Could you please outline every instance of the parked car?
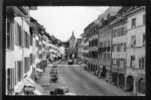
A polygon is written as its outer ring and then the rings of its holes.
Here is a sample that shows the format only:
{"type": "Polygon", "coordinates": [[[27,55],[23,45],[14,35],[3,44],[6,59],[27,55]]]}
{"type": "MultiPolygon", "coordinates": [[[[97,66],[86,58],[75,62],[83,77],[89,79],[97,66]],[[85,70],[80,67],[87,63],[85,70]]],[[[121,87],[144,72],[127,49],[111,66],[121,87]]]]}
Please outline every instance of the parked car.
{"type": "Polygon", "coordinates": [[[68,64],[73,64],[74,60],[73,62],[73,59],[69,59],[68,62],[68,64]]]}

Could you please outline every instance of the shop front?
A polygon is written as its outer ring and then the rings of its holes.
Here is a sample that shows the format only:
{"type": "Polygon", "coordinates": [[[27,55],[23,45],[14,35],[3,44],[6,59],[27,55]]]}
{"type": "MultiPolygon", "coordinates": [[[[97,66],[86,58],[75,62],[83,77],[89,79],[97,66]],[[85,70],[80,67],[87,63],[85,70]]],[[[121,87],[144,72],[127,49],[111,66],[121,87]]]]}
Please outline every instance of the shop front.
{"type": "Polygon", "coordinates": [[[137,90],[136,94],[139,96],[145,96],[145,92],[146,90],[145,87],[146,89],[145,85],[146,81],[145,83],[146,79],[145,81],[145,75],[139,74],[137,78],[137,89],[135,90],[137,90]]]}

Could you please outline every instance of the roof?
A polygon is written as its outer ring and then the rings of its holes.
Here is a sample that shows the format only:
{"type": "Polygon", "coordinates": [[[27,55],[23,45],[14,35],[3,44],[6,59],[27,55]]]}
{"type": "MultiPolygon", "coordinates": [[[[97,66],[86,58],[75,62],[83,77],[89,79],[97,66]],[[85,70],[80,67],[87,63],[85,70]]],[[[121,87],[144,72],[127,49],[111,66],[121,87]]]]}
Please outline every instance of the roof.
{"type": "Polygon", "coordinates": [[[112,16],[116,16],[116,15],[122,7],[118,6],[112,6],[108,8],[103,14],[99,15],[98,20],[100,25],[102,25],[101,21],[103,17],[104,20],[107,20],[108,15],[112,16]]]}

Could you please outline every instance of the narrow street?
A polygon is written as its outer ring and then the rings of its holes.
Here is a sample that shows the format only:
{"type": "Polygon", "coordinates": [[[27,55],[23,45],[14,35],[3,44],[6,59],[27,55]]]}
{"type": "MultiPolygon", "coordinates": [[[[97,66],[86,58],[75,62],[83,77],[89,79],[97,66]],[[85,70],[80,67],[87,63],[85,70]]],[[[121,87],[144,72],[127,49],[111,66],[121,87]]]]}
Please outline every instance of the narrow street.
{"type": "Polygon", "coordinates": [[[127,96],[131,94],[126,92],[108,83],[101,79],[99,79],[95,76],[90,73],[89,73],[82,68],[83,67],[77,64],[72,65],[68,65],[67,62],[64,61],[60,63],[56,65],[58,65],[59,79],[57,83],[49,83],[49,78],[50,80],[49,73],[52,66],[52,64],[48,65],[48,66],[45,71],[42,75],[40,82],[39,80],[39,85],[40,83],[42,87],[43,85],[44,90],[43,94],[45,95],[49,95],[49,92],[55,88],[60,87],[64,87],[69,88],[70,92],[77,94],[75,95],[90,96],[127,96]]]}
{"type": "Polygon", "coordinates": [[[10,6],[4,7],[6,12],[6,18],[4,19],[5,27],[4,39],[5,49],[5,62],[4,66],[5,78],[5,95],[25,95],[29,96],[34,95],[59,96],[65,95],[92,96],[145,96],[146,90],[145,66],[146,58],[145,54],[146,40],[146,17],[145,6],[96,6],[89,7],[81,6],[54,6],[56,7],[48,6],[34,6],[10,6]]]}

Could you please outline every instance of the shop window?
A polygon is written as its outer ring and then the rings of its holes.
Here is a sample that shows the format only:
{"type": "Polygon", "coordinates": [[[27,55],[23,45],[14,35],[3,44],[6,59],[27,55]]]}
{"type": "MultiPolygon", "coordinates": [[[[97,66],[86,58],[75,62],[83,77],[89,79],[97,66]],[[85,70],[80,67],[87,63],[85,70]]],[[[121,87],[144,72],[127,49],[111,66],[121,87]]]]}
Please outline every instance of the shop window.
{"type": "Polygon", "coordinates": [[[131,21],[131,28],[135,28],[136,26],[136,18],[133,18],[131,21]]]}
{"type": "Polygon", "coordinates": [[[138,92],[141,93],[145,94],[145,80],[143,79],[141,79],[137,82],[139,83],[138,88],[138,92]]]}

